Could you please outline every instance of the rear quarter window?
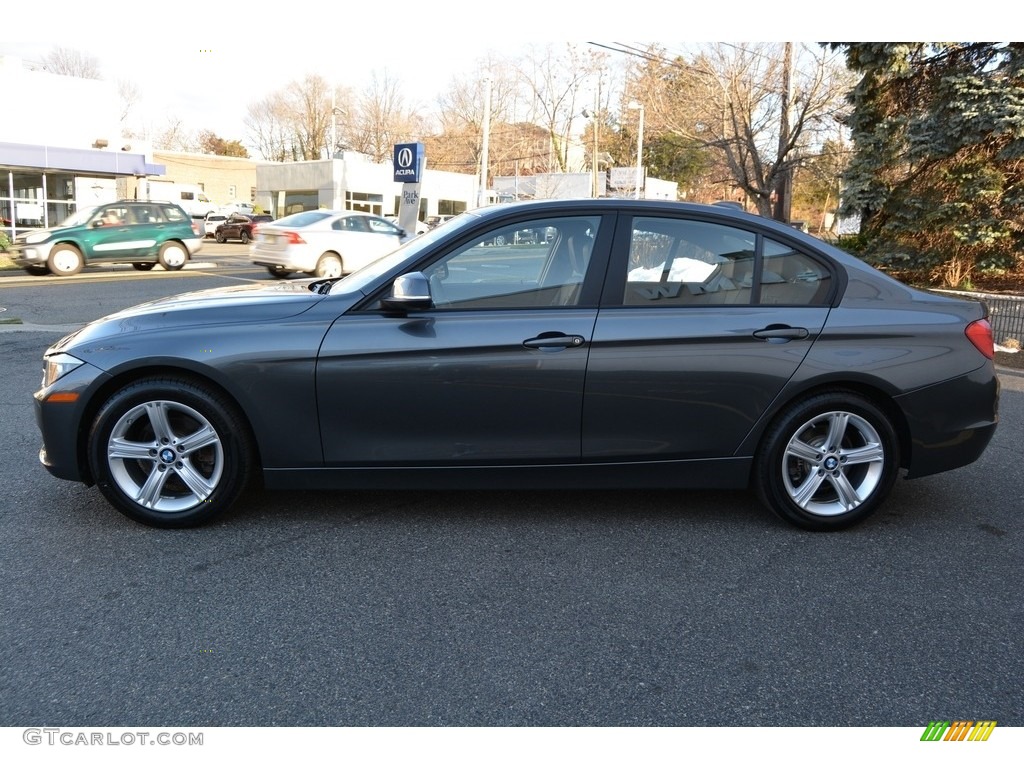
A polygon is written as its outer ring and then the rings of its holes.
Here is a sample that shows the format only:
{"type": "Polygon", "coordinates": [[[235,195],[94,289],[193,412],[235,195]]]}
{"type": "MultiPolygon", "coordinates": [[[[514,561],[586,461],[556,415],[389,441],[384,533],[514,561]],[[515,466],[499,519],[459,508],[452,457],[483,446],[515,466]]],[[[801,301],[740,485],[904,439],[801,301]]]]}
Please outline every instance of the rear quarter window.
{"type": "Polygon", "coordinates": [[[162,208],[167,220],[173,222],[177,222],[188,221],[189,219],[179,207],[175,206],[163,206],[162,208]]]}

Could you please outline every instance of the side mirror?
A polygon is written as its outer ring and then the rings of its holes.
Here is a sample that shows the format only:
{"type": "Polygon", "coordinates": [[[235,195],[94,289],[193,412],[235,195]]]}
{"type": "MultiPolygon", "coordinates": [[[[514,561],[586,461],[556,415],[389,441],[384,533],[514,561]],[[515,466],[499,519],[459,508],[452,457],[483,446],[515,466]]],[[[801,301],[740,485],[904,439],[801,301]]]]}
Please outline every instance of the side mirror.
{"type": "Polygon", "coordinates": [[[410,310],[424,310],[431,309],[434,305],[431,294],[429,280],[422,272],[414,272],[397,277],[393,283],[391,295],[382,299],[381,303],[384,308],[391,311],[406,312],[410,310]]]}

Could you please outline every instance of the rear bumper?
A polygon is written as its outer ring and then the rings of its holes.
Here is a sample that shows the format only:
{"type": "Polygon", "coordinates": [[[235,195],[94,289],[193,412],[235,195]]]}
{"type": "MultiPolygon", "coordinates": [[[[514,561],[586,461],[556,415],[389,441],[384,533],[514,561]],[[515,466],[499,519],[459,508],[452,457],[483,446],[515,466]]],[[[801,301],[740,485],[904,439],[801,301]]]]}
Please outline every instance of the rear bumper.
{"type": "Polygon", "coordinates": [[[910,441],[910,453],[907,478],[921,477],[972,464],[981,456],[993,436],[998,423],[999,384],[992,362],[972,373],[895,398],[907,419],[910,441]]]}

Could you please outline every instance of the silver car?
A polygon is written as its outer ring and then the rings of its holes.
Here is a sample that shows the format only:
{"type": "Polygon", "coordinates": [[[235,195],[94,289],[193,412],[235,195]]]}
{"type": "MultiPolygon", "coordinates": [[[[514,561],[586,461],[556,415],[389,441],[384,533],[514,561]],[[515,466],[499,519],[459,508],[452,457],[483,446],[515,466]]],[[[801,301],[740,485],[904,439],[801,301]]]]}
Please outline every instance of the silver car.
{"type": "Polygon", "coordinates": [[[332,278],[353,272],[393,251],[410,238],[404,231],[384,218],[365,213],[350,211],[315,210],[296,213],[260,226],[255,233],[251,254],[253,263],[266,267],[273,277],[283,278],[295,272],[302,272],[319,277],[332,278]]]}

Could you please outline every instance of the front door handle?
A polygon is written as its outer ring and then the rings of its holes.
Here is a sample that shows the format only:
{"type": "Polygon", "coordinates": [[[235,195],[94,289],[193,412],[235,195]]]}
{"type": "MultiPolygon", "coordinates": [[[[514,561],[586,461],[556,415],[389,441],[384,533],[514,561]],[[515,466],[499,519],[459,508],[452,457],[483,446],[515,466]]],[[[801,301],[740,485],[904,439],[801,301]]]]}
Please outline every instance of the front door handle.
{"type": "Polygon", "coordinates": [[[569,335],[558,332],[548,332],[541,334],[537,337],[525,340],[523,344],[525,347],[533,349],[554,349],[576,347],[580,347],[585,343],[585,339],[581,336],[577,335],[569,335]]]}
{"type": "Polygon", "coordinates": [[[809,332],[806,328],[794,327],[778,324],[774,324],[753,332],[754,337],[768,341],[770,343],[785,343],[791,340],[805,339],[809,336],[809,332]]]}

